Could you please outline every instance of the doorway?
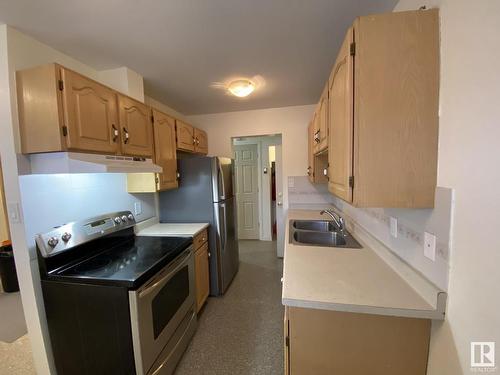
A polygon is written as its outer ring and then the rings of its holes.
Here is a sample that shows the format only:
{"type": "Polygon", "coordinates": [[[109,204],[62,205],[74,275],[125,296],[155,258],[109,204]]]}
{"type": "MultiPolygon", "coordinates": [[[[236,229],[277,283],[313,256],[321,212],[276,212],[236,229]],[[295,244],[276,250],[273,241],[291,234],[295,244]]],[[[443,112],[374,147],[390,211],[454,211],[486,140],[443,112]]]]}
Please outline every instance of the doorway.
{"type": "Polygon", "coordinates": [[[281,147],[282,139],[281,134],[240,137],[231,138],[235,163],[235,178],[236,198],[238,206],[238,239],[253,239],[267,241],[277,240],[279,244],[284,235],[282,202],[283,192],[281,161],[281,147]]]}

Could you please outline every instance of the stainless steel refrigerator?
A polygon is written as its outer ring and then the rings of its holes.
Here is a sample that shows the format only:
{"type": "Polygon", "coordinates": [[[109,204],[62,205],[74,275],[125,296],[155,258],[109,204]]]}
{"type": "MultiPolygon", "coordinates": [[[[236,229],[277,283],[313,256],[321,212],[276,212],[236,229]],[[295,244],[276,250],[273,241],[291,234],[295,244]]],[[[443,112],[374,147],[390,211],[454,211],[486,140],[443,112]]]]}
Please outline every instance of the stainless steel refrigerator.
{"type": "Polygon", "coordinates": [[[237,237],[237,224],[236,205],[233,187],[234,160],[228,158],[218,157],[191,157],[178,160],[180,176],[179,188],[159,193],[160,222],[210,222],[209,230],[210,294],[215,296],[224,294],[239,268],[239,253],[237,237]]]}

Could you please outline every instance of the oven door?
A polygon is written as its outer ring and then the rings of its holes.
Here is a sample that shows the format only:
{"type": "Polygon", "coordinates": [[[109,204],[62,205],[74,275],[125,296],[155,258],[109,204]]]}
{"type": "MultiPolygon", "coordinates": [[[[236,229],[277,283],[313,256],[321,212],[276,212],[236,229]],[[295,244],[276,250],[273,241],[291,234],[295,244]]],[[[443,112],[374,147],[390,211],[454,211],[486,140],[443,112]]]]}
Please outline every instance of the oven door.
{"type": "Polygon", "coordinates": [[[134,291],[129,291],[129,298],[134,352],[137,374],[146,374],[169,341],[176,329],[193,306],[195,302],[194,285],[194,260],[191,246],[172,262],[148,281],[144,286],[134,291]]]}

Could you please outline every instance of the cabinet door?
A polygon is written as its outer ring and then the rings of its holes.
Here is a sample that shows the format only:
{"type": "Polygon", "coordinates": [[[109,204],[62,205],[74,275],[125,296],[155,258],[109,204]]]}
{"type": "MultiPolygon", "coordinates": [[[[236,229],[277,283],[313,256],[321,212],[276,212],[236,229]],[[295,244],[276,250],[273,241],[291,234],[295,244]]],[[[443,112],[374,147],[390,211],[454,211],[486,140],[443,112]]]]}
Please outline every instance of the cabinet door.
{"type": "Polygon", "coordinates": [[[333,311],[314,309],[288,307],[289,360],[289,373],[295,375],[329,375],[333,374],[346,375],[426,375],[430,333],[430,320],[333,311]]]}
{"type": "Polygon", "coordinates": [[[208,141],[206,132],[202,130],[195,128],[194,131],[194,135],[196,142],[195,152],[203,154],[207,155],[208,151],[208,141]]]}
{"type": "Polygon", "coordinates": [[[327,149],[328,145],[328,121],[329,123],[328,114],[328,83],[324,89],[322,95],[320,99],[318,111],[318,139],[317,152],[323,151],[323,150],[327,149]]]}
{"type": "Polygon", "coordinates": [[[353,151],[353,57],[350,52],[351,44],[353,41],[353,30],[350,28],[342,45],[338,56],[329,80],[329,139],[329,179],[328,188],[331,193],[349,202],[352,202],[352,189],[350,185],[350,179],[352,175],[353,151]]]}
{"type": "Polygon", "coordinates": [[[310,181],[310,182],[314,182],[314,173],[313,175],[314,169],[314,125],[312,120],[309,124],[308,129],[308,163],[307,174],[310,181]]]}
{"type": "Polygon", "coordinates": [[[183,122],[179,120],[176,121],[177,133],[177,149],[188,151],[194,151],[195,147],[194,128],[190,125],[183,122]]]}
{"type": "Polygon", "coordinates": [[[195,270],[196,290],[197,312],[201,309],[209,294],[209,270],[208,247],[208,243],[206,243],[195,252],[195,270]]]}
{"type": "Polygon", "coordinates": [[[150,108],[144,104],[125,96],[119,95],[119,112],[120,128],[122,135],[122,144],[121,149],[123,154],[127,155],[149,157],[153,157],[153,132],[150,108]]]}
{"type": "Polygon", "coordinates": [[[319,127],[318,114],[318,110],[319,106],[317,106],[313,114],[312,124],[313,132],[313,154],[317,154],[315,153],[318,152],[319,137],[319,127]]]}
{"type": "Polygon", "coordinates": [[[155,163],[163,168],[163,172],[158,175],[158,183],[157,189],[160,191],[178,187],[177,174],[176,146],[175,137],[175,119],[163,113],[153,109],[153,124],[154,134],[155,156],[155,163]]]}
{"type": "Polygon", "coordinates": [[[74,150],[89,151],[107,153],[117,153],[119,149],[119,138],[116,101],[116,95],[114,91],[76,73],[62,68],[61,77],[63,84],[62,96],[63,102],[64,123],[67,130],[66,143],[67,149],[74,150]]]}

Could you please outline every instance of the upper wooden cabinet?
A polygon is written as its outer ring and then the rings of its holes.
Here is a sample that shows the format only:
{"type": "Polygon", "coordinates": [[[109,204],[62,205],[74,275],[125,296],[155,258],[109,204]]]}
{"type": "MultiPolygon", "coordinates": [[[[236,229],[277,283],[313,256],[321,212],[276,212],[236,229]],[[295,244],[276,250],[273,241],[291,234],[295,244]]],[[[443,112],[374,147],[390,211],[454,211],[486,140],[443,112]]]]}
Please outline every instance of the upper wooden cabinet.
{"type": "Polygon", "coordinates": [[[195,148],[196,141],[194,135],[194,128],[190,125],[182,121],[178,120],[176,121],[177,131],[177,149],[185,151],[189,151],[194,152],[195,148]]]}
{"type": "Polygon", "coordinates": [[[152,157],[153,155],[153,131],[151,115],[151,109],[146,105],[128,97],[118,94],[119,118],[119,122],[121,134],[122,146],[121,144],[122,153],[126,155],[152,157]]]}
{"type": "Polygon", "coordinates": [[[433,9],[359,17],[349,31],[339,53],[329,81],[329,176],[329,190],[334,194],[358,207],[393,207],[420,208],[433,207],[437,172],[439,60],[438,10],[433,9]]]}
{"type": "Polygon", "coordinates": [[[317,144],[314,139],[314,124],[315,123],[311,122],[308,127],[308,163],[307,174],[309,179],[311,183],[327,183],[328,179],[324,172],[328,170],[328,158],[327,154],[321,153],[315,156],[315,144],[317,144]]]}
{"type": "Polygon", "coordinates": [[[177,172],[176,144],[175,123],[175,119],[159,111],[153,109],[153,119],[155,151],[155,163],[163,168],[163,172],[158,175],[157,182],[157,189],[158,191],[170,189],[178,187],[177,172]]]}
{"type": "Polygon", "coordinates": [[[206,132],[202,130],[196,128],[194,129],[195,145],[195,152],[203,154],[207,155],[208,151],[208,141],[206,132]]]}
{"type": "Polygon", "coordinates": [[[322,152],[328,148],[328,94],[329,96],[328,87],[328,82],[323,91],[319,102],[317,108],[315,118],[316,123],[315,128],[316,131],[314,141],[315,139],[315,145],[314,149],[315,153],[322,152]]]}
{"type": "Polygon", "coordinates": [[[328,102],[329,110],[329,132],[330,136],[328,153],[329,165],[329,179],[328,184],[330,192],[339,197],[349,202],[352,202],[352,190],[350,186],[350,181],[352,174],[352,161],[353,121],[352,117],[353,105],[353,57],[350,52],[350,48],[353,41],[353,29],[350,27],[343,42],[329,80],[329,98],[328,102]]]}
{"type": "Polygon", "coordinates": [[[22,149],[22,153],[35,153],[65,151],[74,151],[149,157],[153,157],[153,133],[150,108],[103,85],[57,64],[49,64],[17,72],[18,107],[22,149]]]}
{"type": "Polygon", "coordinates": [[[119,149],[119,138],[116,99],[116,94],[112,90],[70,70],[61,67],[60,72],[62,82],[60,88],[62,100],[63,118],[63,129],[67,148],[73,150],[81,150],[108,153],[117,153],[119,149]]]}

